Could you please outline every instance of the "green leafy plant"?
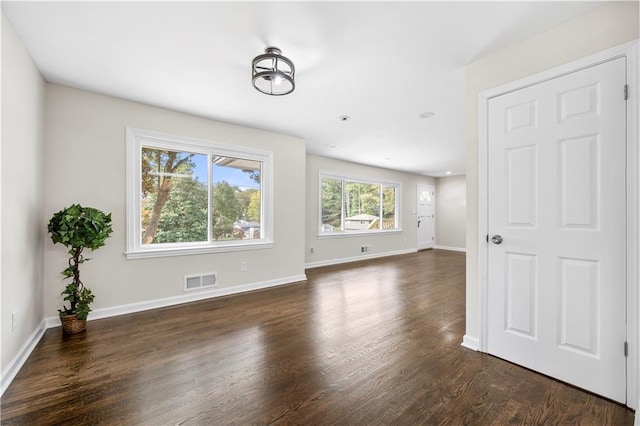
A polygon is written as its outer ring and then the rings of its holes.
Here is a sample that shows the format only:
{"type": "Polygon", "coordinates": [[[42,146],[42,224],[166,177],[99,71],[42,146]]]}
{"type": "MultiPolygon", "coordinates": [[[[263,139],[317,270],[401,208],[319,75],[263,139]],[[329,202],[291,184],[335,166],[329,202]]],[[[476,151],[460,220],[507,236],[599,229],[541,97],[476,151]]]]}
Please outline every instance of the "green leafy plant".
{"type": "Polygon", "coordinates": [[[93,251],[105,245],[105,241],[110,235],[112,231],[111,220],[111,214],[106,214],[94,208],[74,204],[54,214],[47,226],[53,243],[59,243],[69,248],[69,256],[68,267],[61,272],[65,279],[72,278],[61,294],[70,305],[68,309],[64,304],[62,310],[59,310],[60,315],[66,315],[75,314],[77,319],[85,320],[91,310],[90,305],[94,299],[91,290],[85,287],[80,279],[79,265],[91,259],[83,257],[83,250],[88,248],[93,251]]]}

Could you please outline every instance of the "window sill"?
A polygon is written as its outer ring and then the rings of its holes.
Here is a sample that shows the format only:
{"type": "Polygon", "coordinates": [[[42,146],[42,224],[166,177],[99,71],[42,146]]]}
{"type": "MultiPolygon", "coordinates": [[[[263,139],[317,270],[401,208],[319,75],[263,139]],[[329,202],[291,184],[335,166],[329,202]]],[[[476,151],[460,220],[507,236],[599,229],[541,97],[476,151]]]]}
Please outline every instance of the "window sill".
{"type": "Polygon", "coordinates": [[[402,229],[395,229],[391,230],[367,231],[348,231],[332,233],[327,233],[317,234],[317,238],[321,239],[330,238],[338,238],[360,236],[369,236],[380,235],[397,234],[402,232],[402,229]]]}
{"type": "Polygon", "coordinates": [[[167,247],[148,249],[147,248],[134,251],[128,251],[124,253],[127,260],[150,258],[167,257],[193,255],[242,251],[273,248],[275,245],[273,241],[268,240],[264,241],[251,243],[231,243],[222,245],[210,246],[184,247],[166,248],[167,247]]]}

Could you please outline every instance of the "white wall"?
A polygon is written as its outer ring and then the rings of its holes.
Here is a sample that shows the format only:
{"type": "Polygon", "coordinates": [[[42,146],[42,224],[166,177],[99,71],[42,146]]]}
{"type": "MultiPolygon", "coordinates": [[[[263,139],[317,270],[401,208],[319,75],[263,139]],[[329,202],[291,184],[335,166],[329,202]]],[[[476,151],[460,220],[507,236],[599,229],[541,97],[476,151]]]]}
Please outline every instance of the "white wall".
{"type": "Polygon", "coordinates": [[[466,102],[468,138],[467,143],[467,250],[466,335],[472,339],[478,337],[477,305],[478,269],[477,259],[478,250],[478,96],[480,92],[607,49],[639,38],[638,2],[610,2],[583,15],[575,18],[508,48],[502,50],[468,65],[466,75],[466,102]]]}
{"type": "Polygon", "coordinates": [[[416,220],[416,191],[417,184],[424,184],[435,185],[435,178],[406,173],[311,155],[307,155],[306,180],[306,260],[307,266],[319,266],[370,257],[406,252],[415,251],[417,247],[416,220]],[[364,178],[402,182],[401,222],[402,232],[353,236],[318,237],[319,209],[319,171],[364,178]],[[373,248],[370,253],[362,254],[359,249],[363,245],[369,245],[373,248]]]}
{"type": "MultiPolygon", "coordinates": [[[[304,140],[296,138],[197,117],[168,110],[47,83],[44,179],[45,183],[44,208],[46,220],[55,212],[73,203],[94,207],[112,213],[114,231],[104,247],[87,255],[93,259],[82,267],[83,282],[95,293],[94,309],[98,310],[186,296],[183,287],[183,275],[217,272],[219,290],[245,285],[268,282],[291,282],[304,278],[305,156],[304,140]],[[275,248],[235,252],[130,260],[125,260],[125,130],[126,126],[230,144],[267,150],[274,152],[275,224],[275,248]],[[240,272],[240,261],[248,261],[248,271],[240,272]]],[[[45,316],[54,316],[61,304],[60,294],[62,287],[60,272],[66,264],[66,252],[63,246],[53,245],[48,236],[44,243],[45,256],[44,271],[44,298],[45,316]]]]}
{"type": "Polygon", "coordinates": [[[435,227],[435,235],[436,247],[454,249],[465,250],[466,244],[466,175],[440,177],[436,179],[435,214],[436,214],[435,227]]]}
{"type": "Polygon", "coordinates": [[[0,162],[1,178],[1,312],[1,358],[3,385],[12,372],[7,370],[43,320],[42,277],[43,251],[43,239],[46,229],[42,221],[42,176],[43,112],[45,84],[8,20],[2,15],[2,137],[0,162]],[[11,314],[16,311],[18,320],[16,330],[11,331],[11,314]]]}

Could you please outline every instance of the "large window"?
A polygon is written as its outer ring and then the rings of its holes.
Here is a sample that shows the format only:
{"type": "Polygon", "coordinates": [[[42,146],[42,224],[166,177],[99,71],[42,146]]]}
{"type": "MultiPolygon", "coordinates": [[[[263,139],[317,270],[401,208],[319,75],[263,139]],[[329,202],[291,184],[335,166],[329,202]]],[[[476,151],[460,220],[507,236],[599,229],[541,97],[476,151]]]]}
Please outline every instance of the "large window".
{"type": "Polygon", "coordinates": [[[128,129],[127,172],[128,191],[127,202],[128,231],[127,236],[127,254],[129,258],[257,248],[272,244],[271,232],[270,187],[269,173],[272,155],[267,152],[228,146],[132,129],[128,129]]]}
{"type": "Polygon", "coordinates": [[[319,233],[325,235],[330,235],[371,232],[397,231],[400,227],[398,219],[398,203],[400,188],[400,183],[378,182],[337,176],[321,173],[320,177],[321,191],[320,201],[321,217],[319,233]]]}

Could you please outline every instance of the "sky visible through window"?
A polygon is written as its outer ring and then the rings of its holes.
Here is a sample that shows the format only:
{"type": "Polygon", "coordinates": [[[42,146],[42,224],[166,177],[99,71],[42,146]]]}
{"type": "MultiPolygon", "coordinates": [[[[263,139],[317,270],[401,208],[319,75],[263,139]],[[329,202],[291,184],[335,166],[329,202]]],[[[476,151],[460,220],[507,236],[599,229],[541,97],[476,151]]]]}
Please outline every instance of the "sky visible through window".
{"type": "MultiPolygon", "coordinates": [[[[238,187],[242,190],[249,188],[260,189],[260,184],[252,180],[249,174],[244,172],[240,169],[232,167],[219,166],[213,163],[213,172],[214,180],[213,184],[223,181],[226,181],[229,185],[238,187]]],[[[200,183],[207,183],[207,155],[197,155],[193,157],[193,161],[195,164],[194,173],[200,183]]]]}

